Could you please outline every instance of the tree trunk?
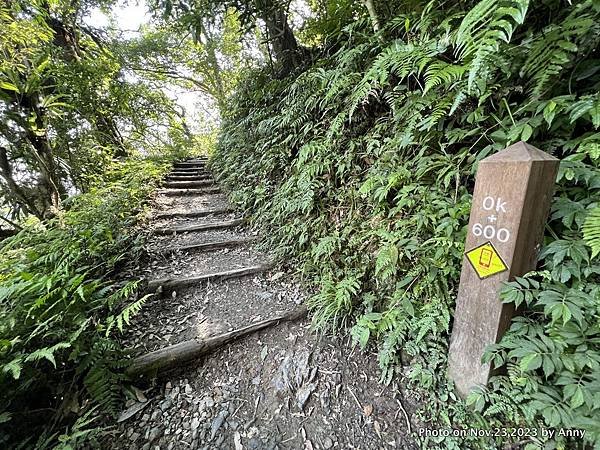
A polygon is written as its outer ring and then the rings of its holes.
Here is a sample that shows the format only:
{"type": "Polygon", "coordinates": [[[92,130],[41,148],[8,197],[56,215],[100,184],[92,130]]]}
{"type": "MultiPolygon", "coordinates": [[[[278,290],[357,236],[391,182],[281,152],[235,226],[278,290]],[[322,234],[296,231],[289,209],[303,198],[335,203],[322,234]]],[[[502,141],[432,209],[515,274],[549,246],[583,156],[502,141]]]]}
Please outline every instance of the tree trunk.
{"type": "MultiPolygon", "coordinates": [[[[47,190],[47,198],[50,202],[51,208],[45,208],[44,215],[49,218],[57,213],[61,208],[61,198],[66,196],[66,190],[63,184],[55,163],[52,148],[48,138],[43,109],[39,107],[39,99],[37,95],[31,97],[31,110],[35,115],[35,130],[30,127],[25,127],[27,138],[34,149],[38,162],[43,187],[47,190]]],[[[31,112],[26,115],[31,117],[31,112]]]]}
{"type": "Polygon", "coordinates": [[[106,146],[114,146],[114,156],[119,157],[127,157],[128,155],[124,140],[117,126],[113,117],[109,115],[97,114],[95,126],[101,135],[101,143],[106,146]]]}
{"type": "Polygon", "coordinates": [[[288,75],[299,65],[300,59],[299,48],[292,30],[288,22],[286,12],[279,8],[273,8],[265,12],[263,19],[266,25],[268,34],[268,41],[271,43],[276,61],[279,66],[281,76],[284,77],[288,75]]]}
{"type": "Polygon", "coordinates": [[[32,200],[21,188],[15,181],[12,175],[12,170],[8,158],[8,153],[6,148],[0,146],[0,173],[5,180],[11,195],[18,203],[24,207],[27,212],[34,215],[39,218],[42,218],[42,212],[37,209],[35,204],[32,200]]]}
{"type": "Polygon", "coordinates": [[[361,0],[361,1],[366,8],[369,14],[370,20],[371,18],[372,27],[374,31],[376,34],[380,31],[381,27],[379,20],[379,19],[373,0],[361,0]]]}

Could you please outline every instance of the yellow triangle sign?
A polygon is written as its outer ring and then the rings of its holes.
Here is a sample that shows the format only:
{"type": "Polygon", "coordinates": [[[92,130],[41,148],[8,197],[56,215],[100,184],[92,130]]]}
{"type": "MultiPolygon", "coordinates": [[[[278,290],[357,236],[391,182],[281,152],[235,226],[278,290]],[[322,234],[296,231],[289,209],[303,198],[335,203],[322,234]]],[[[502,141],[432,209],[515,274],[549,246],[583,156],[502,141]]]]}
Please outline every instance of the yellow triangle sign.
{"type": "Polygon", "coordinates": [[[509,269],[505,262],[504,262],[491,242],[487,242],[466,252],[465,255],[481,280],[509,269]]]}

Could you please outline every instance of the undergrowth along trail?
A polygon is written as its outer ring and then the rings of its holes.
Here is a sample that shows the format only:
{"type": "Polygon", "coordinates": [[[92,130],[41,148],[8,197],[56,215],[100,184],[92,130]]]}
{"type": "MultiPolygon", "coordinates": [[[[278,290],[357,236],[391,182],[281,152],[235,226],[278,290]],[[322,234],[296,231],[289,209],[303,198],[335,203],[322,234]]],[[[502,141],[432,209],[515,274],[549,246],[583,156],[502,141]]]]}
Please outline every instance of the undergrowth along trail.
{"type": "Polygon", "coordinates": [[[170,164],[170,157],[153,159],[137,159],[114,163],[95,186],[85,193],[69,199],[69,209],[50,221],[33,223],[15,236],[3,242],[0,260],[0,446],[21,444],[26,447],[51,448],[60,440],[64,445],[75,444],[96,431],[95,420],[103,413],[115,413],[120,409],[125,379],[122,373],[127,364],[121,348],[113,338],[129,323],[129,318],[141,309],[147,297],[138,292],[139,279],[124,280],[119,274],[126,263],[133,263],[142,249],[136,226],[150,194],[159,184],[170,164]],[[63,428],[77,417],[81,417],[69,431],[63,428]]]}
{"type": "MultiPolygon", "coordinates": [[[[599,72],[595,52],[600,40],[598,5],[592,1],[576,1],[566,7],[558,2],[484,1],[477,3],[410,6],[388,21],[379,41],[371,38],[367,21],[358,21],[329,36],[328,52],[290,77],[274,81],[266,69],[251,72],[230,102],[212,167],[220,180],[233,191],[232,199],[247,212],[282,258],[291,258],[307,280],[320,290],[310,301],[316,327],[338,334],[347,327],[361,347],[377,346],[383,383],[400,378],[430,396],[424,415],[448,427],[524,426],[586,429],[586,440],[600,446],[600,431],[597,426],[600,385],[599,309],[600,291],[597,241],[591,240],[600,196],[599,72]],[[495,377],[489,387],[468,398],[477,412],[471,413],[455,397],[445,375],[448,342],[476,165],[481,159],[521,139],[563,160],[538,272],[508,285],[503,301],[528,305],[527,313],[514,320],[509,334],[484,357],[508,368],[508,374],[495,377]],[[404,376],[399,370],[402,360],[411,360],[412,370],[404,376]],[[589,245],[582,239],[587,217],[589,245]]],[[[505,445],[504,436],[492,443],[450,438],[426,440],[424,444],[442,448],[470,445],[505,445]]],[[[562,448],[566,438],[535,437],[527,441],[528,448],[562,448]]]]}

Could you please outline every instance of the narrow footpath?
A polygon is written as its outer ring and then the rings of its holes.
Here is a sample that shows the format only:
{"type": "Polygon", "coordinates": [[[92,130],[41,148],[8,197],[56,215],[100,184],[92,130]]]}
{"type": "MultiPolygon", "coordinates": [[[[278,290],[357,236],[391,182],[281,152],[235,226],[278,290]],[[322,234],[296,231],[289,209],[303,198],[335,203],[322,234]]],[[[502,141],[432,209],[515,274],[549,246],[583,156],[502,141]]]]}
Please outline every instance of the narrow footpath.
{"type": "Polygon", "coordinates": [[[105,443],[107,448],[128,449],[352,449],[417,448],[409,432],[416,430],[414,414],[420,399],[404,398],[396,383],[386,387],[378,382],[379,373],[376,356],[353,347],[349,339],[331,339],[312,331],[303,305],[307,296],[293,276],[273,264],[269,256],[255,249],[259,237],[245,227],[243,218],[233,210],[208,171],[206,158],[198,158],[176,164],[155,199],[149,233],[146,265],[138,269],[148,281],[147,290],[155,293],[133,319],[122,342],[138,356],[134,376],[139,379],[136,402],[130,399],[105,443]]]}

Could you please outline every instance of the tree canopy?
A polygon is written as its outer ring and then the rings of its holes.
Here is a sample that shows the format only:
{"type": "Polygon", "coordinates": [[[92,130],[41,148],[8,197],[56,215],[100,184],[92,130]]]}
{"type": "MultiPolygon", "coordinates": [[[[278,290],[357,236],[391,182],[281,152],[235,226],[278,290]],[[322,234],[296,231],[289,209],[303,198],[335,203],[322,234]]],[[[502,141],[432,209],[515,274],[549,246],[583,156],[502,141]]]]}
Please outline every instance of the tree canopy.
{"type": "MultiPolygon", "coordinates": [[[[426,401],[420,413],[426,422],[456,429],[510,427],[585,429],[585,443],[600,448],[598,410],[600,403],[600,70],[600,7],[597,0],[477,0],[440,2],[404,0],[147,0],[151,21],[132,34],[107,26],[89,25],[91,12],[118,10],[119,0],[15,0],[0,3],[0,229],[17,235],[2,242],[0,257],[0,426],[19,424],[0,436],[0,445],[69,448],[98,440],[99,420],[114,417],[129,387],[118,335],[146,300],[136,281],[117,281],[126,257],[141,258],[141,238],[135,231],[147,198],[175,158],[200,152],[211,155],[211,168],[277,257],[291,264],[315,293],[308,302],[316,329],[332,334],[349,333],[358,347],[376,350],[383,384],[399,380],[426,401]],[[502,301],[523,309],[502,340],[487,348],[483,360],[505,369],[463,402],[456,396],[446,375],[448,346],[476,168],[480,160],[522,139],[562,160],[537,270],[509,282],[502,291],[502,301]],[[205,110],[192,117],[181,103],[197,98],[205,110]]],[[[422,440],[421,446],[435,448],[504,448],[503,436],[487,439],[475,435],[472,439],[422,440]]],[[[512,443],[532,448],[569,448],[580,443],[558,436],[512,443]]]]}

